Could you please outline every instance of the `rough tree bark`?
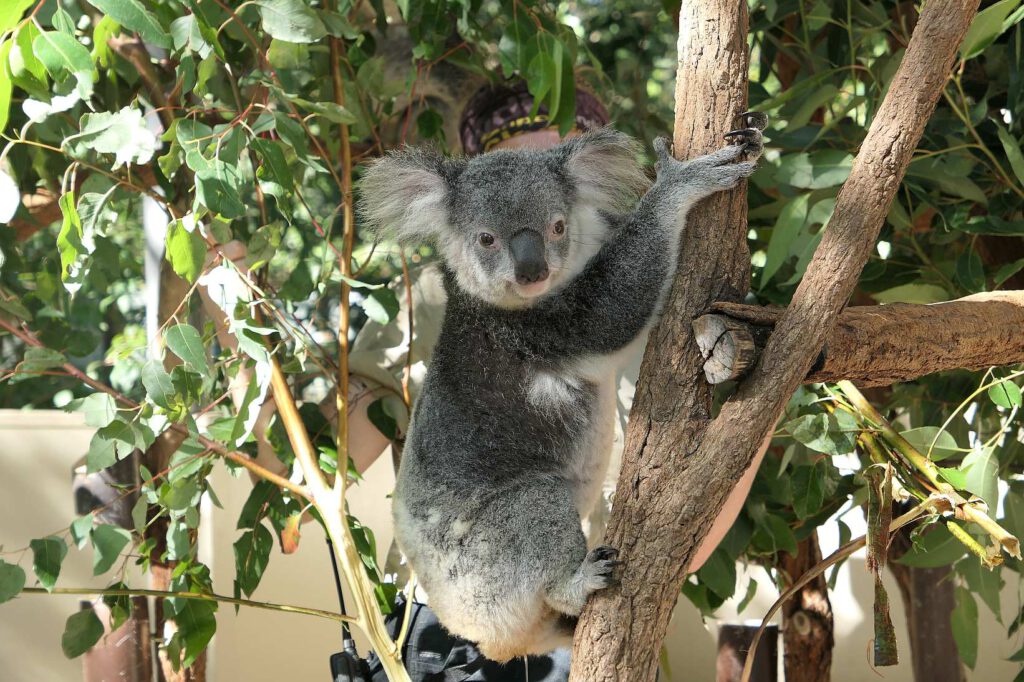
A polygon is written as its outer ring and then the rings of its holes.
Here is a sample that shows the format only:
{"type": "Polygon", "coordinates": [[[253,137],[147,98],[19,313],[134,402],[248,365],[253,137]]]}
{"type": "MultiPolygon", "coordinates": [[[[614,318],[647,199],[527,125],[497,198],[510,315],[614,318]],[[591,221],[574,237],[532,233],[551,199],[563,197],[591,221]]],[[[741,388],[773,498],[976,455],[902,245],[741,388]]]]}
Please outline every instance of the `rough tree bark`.
{"type": "MultiPolygon", "coordinates": [[[[575,635],[572,682],[642,681],[655,679],[659,650],[688,565],[732,489],[772,431],[791,394],[807,374],[853,290],[952,65],[955,53],[977,8],[979,0],[933,0],[926,5],[909,46],[838,199],[832,220],[790,305],[772,334],[757,366],[713,421],[710,412],[710,392],[700,369],[702,361],[689,324],[715,300],[736,300],[748,286],[748,258],[743,190],[716,197],[695,208],[684,236],[679,272],[663,320],[651,334],[628,427],[622,467],[606,540],[621,549],[625,563],[621,586],[598,593],[586,606],[575,635]]],[[[746,43],[746,3],[703,0],[681,6],[678,59],[675,153],[684,158],[712,150],[745,104],[747,68],[746,43]]]]}
{"type": "MultiPolygon", "coordinates": [[[[826,682],[830,680],[833,644],[833,614],[828,594],[827,582],[823,573],[805,586],[783,606],[783,645],[785,678],[786,682],[826,682]]],[[[823,560],[816,532],[799,543],[797,554],[781,553],[777,566],[786,577],[787,587],[823,560]]]]}
{"type": "MultiPolygon", "coordinates": [[[[979,369],[995,365],[1024,363],[1024,337],[1018,332],[1024,324],[1024,291],[1002,291],[978,294],[948,302],[927,305],[901,304],[850,307],[843,311],[827,340],[824,362],[804,378],[805,382],[833,382],[846,379],[864,387],[888,385],[951,369],[979,369]]],[[[704,366],[707,380],[718,383],[709,372],[716,369],[724,376],[735,369],[729,352],[742,345],[733,340],[736,336],[748,336],[753,343],[748,363],[752,365],[774,327],[784,313],[784,309],[723,302],[712,305],[712,313],[693,322],[699,343],[713,351],[704,366]],[[709,324],[720,320],[729,327],[725,334],[714,333],[720,325],[709,324]],[[705,339],[697,329],[707,329],[705,339]]]]}

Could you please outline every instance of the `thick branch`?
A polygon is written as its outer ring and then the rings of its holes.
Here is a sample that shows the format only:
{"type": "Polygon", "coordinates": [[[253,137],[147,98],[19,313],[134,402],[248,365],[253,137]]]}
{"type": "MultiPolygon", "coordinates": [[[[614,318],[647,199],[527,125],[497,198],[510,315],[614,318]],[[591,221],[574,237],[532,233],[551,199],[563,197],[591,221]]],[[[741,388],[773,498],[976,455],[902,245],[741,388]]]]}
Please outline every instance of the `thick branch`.
{"type": "MultiPolygon", "coordinates": [[[[926,4],[911,42],[839,196],[834,215],[789,309],[778,323],[755,370],[710,425],[709,391],[701,373],[702,359],[688,327],[715,300],[733,299],[748,286],[743,195],[737,191],[700,205],[688,221],[679,272],[666,314],[651,336],[628,429],[621,473],[608,530],[608,543],[620,547],[625,563],[621,587],[597,593],[584,611],[576,635],[572,680],[589,682],[654,680],[660,646],[686,569],[729,494],[772,431],[790,396],[806,375],[851,294],[915,148],[947,78],[958,46],[977,8],[978,0],[934,0],[926,4]]],[[[683,4],[680,17],[679,66],[677,79],[676,148],[692,154],[712,148],[743,104],[746,81],[746,3],[707,0],[683,4]]]]}
{"type": "MultiPolygon", "coordinates": [[[[1018,332],[1024,325],[1024,290],[977,294],[953,301],[928,305],[902,304],[851,307],[844,310],[826,342],[823,363],[818,363],[804,379],[805,383],[849,380],[860,386],[882,386],[952,369],[981,369],[986,367],[1024,363],[1024,337],[1018,332]]],[[[753,340],[755,361],[775,326],[785,313],[783,309],[724,302],[713,306],[713,313],[701,317],[693,323],[698,343],[706,351],[705,374],[709,382],[715,383],[741,376],[745,368],[736,365],[733,338],[736,334],[753,340]]]]}

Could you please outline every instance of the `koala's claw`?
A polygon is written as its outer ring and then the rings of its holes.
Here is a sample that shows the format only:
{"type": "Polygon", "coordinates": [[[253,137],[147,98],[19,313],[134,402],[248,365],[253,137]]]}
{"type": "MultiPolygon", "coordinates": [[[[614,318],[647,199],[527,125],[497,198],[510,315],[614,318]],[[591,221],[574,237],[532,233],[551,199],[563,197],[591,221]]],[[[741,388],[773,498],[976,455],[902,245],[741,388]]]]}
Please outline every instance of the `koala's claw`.
{"type": "Polygon", "coordinates": [[[588,556],[588,560],[593,561],[612,559],[618,556],[619,550],[613,547],[606,545],[601,545],[591,551],[588,556]]]}
{"type": "Polygon", "coordinates": [[[762,112],[752,111],[747,111],[739,114],[737,118],[742,126],[748,128],[753,128],[762,131],[766,129],[768,122],[768,116],[762,112]]]}
{"type": "Polygon", "coordinates": [[[584,563],[583,569],[586,576],[586,587],[592,591],[606,588],[619,583],[616,569],[624,563],[615,559],[619,552],[616,548],[608,546],[599,546],[589,553],[584,563]]]}
{"type": "Polygon", "coordinates": [[[763,150],[763,137],[761,131],[756,128],[745,128],[731,131],[725,134],[724,137],[732,145],[738,146],[742,147],[744,156],[755,158],[759,156],[763,150]]]}

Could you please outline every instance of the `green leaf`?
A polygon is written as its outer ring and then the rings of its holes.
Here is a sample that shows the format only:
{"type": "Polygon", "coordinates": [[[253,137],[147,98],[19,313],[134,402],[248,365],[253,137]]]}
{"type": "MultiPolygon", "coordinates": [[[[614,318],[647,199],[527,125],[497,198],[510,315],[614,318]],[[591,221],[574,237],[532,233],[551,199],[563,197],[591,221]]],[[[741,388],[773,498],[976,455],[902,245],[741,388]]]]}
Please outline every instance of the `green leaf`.
{"type": "Polygon", "coordinates": [[[145,42],[167,49],[172,47],[171,37],[155,16],[147,10],[139,0],[87,0],[91,4],[129,30],[137,32],[145,42]]]}
{"type": "Polygon", "coordinates": [[[813,451],[833,455],[847,454],[853,451],[855,447],[856,433],[842,428],[834,416],[826,413],[817,413],[802,416],[787,423],[786,428],[795,440],[803,444],[813,451]]]}
{"type": "Polygon", "coordinates": [[[964,577],[971,592],[980,597],[993,614],[998,622],[1002,623],[1001,604],[1001,592],[1005,584],[1002,579],[1000,570],[993,570],[985,567],[977,557],[969,556],[957,565],[957,569],[964,577]]]}
{"type": "Polygon", "coordinates": [[[975,450],[967,454],[964,458],[960,468],[965,475],[965,489],[983,499],[991,510],[995,510],[998,499],[998,462],[994,453],[994,447],[986,447],[980,450],[975,450]]]}
{"type": "Polygon", "coordinates": [[[97,427],[104,427],[111,423],[117,416],[117,408],[113,397],[106,393],[102,392],[98,392],[87,397],[82,401],[79,411],[83,413],[86,425],[97,427]]]}
{"type": "Polygon", "coordinates": [[[66,148],[76,157],[84,156],[84,150],[88,149],[101,154],[113,154],[115,159],[111,169],[116,169],[127,163],[146,164],[150,161],[160,145],[156,136],[147,126],[141,110],[131,107],[125,107],[116,112],[87,113],[82,116],[80,124],[81,132],[65,139],[62,148],[66,148]]]}
{"type": "Polygon", "coordinates": [[[19,566],[14,564],[10,564],[0,559],[0,605],[20,594],[25,585],[26,577],[24,570],[19,566]]]}
{"type": "Polygon", "coordinates": [[[703,566],[698,570],[697,575],[701,582],[722,599],[729,599],[735,591],[737,574],[735,561],[730,558],[724,550],[716,549],[711,555],[703,566]]]}
{"type": "Polygon", "coordinates": [[[218,159],[214,159],[206,164],[204,168],[197,170],[195,175],[196,187],[196,201],[224,218],[231,219],[243,217],[245,213],[245,206],[242,201],[242,193],[241,180],[237,168],[218,159]]]}
{"type": "Polygon", "coordinates": [[[909,429],[900,434],[921,453],[935,461],[940,461],[963,452],[952,435],[948,432],[934,426],[926,426],[909,429]]]}
{"type": "Polygon", "coordinates": [[[0,34],[5,33],[13,28],[18,24],[26,10],[32,5],[35,4],[36,0],[5,0],[0,6],[0,34]]]}
{"type": "Polygon", "coordinates": [[[943,288],[937,285],[912,283],[894,287],[871,295],[878,303],[884,304],[897,302],[926,304],[949,300],[949,293],[943,288]]]}
{"type": "Polygon", "coordinates": [[[1024,185],[1024,156],[1019,143],[999,121],[995,121],[999,138],[1012,169],[1019,182],[1024,185]]]}
{"type": "Polygon", "coordinates": [[[190,283],[195,281],[203,269],[207,252],[207,246],[197,229],[190,232],[185,226],[181,219],[176,219],[169,224],[166,239],[166,257],[175,272],[190,283]]]}
{"type": "Polygon", "coordinates": [[[84,548],[89,539],[92,530],[95,516],[92,512],[79,517],[70,524],[69,530],[76,547],[80,550],[84,548]]]}
{"type": "Polygon", "coordinates": [[[793,511],[801,520],[806,519],[820,511],[825,499],[826,490],[823,478],[826,474],[823,468],[816,463],[812,465],[803,465],[795,468],[792,475],[793,501],[793,511]]]}
{"type": "Polygon", "coordinates": [[[136,448],[143,449],[149,445],[141,436],[132,425],[120,420],[116,420],[95,432],[90,443],[90,447],[86,457],[87,471],[91,473],[105,469],[112,465],[129,454],[136,448]]]}
{"type": "Polygon", "coordinates": [[[1022,396],[1021,389],[1014,382],[1007,380],[994,385],[989,388],[987,393],[991,401],[998,406],[1008,409],[1022,405],[1022,396]]]}
{"type": "Polygon", "coordinates": [[[198,54],[200,59],[204,59],[214,50],[204,35],[198,20],[194,14],[188,14],[173,21],[170,28],[175,50],[181,52],[198,54]]]}
{"type": "Polygon", "coordinates": [[[934,568],[952,564],[965,554],[965,547],[943,526],[936,526],[923,534],[914,544],[911,549],[896,561],[901,564],[917,568],[934,568]]]}
{"type": "Polygon", "coordinates": [[[326,28],[315,12],[301,0],[256,0],[255,4],[259,6],[264,30],[274,38],[295,43],[312,43],[324,37],[327,33],[326,28]]]}
{"type": "Polygon", "coordinates": [[[791,252],[794,239],[799,235],[805,224],[807,219],[810,194],[802,194],[788,202],[780,213],[771,234],[766,250],[766,256],[760,279],[760,288],[764,288],[766,284],[779,269],[791,252]]]}
{"type": "Polygon", "coordinates": [[[1024,236],[1024,220],[1007,220],[995,215],[986,215],[984,216],[975,216],[962,223],[952,223],[955,229],[972,234],[1004,236],[1024,236]]]}
{"type": "Polygon", "coordinates": [[[795,113],[790,117],[786,127],[783,132],[788,133],[795,131],[807,125],[811,118],[818,109],[837,100],[840,91],[832,83],[826,83],[809,96],[802,99],[799,107],[795,113]]]}
{"type": "Polygon", "coordinates": [[[260,177],[263,178],[269,174],[269,178],[283,187],[287,191],[292,191],[294,187],[294,180],[293,175],[287,163],[281,144],[275,141],[256,137],[252,142],[254,148],[263,162],[260,171],[260,177]]]}
{"type": "Polygon", "coordinates": [[[168,409],[172,409],[175,391],[170,377],[158,361],[150,360],[143,367],[141,374],[141,380],[149,398],[158,406],[168,409]]]}
{"type": "Polygon", "coordinates": [[[248,596],[256,590],[269,561],[270,553],[273,546],[273,536],[263,524],[257,524],[253,530],[244,532],[240,538],[234,543],[234,552],[236,568],[236,582],[241,591],[248,596]]]}
{"type": "Polygon", "coordinates": [[[978,614],[977,605],[969,590],[963,587],[956,587],[956,605],[951,615],[951,622],[953,634],[959,656],[966,666],[973,670],[977,661],[978,639],[978,614]]]}
{"type": "Polygon", "coordinates": [[[181,604],[173,618],[179,629],[184,645],[185,657],[182,664],[189,667],[208,645],[216,631],[216,621],[215,614],[217,607],[216,602],[196,599],[181,600],[181,604]]]}
{"type": "Polygon", "coordinates": [[[55,368],[62,367],[67,361],[66,357],[58,351],[52,349],[39,347],[31,347],[25,350],[24,359],[17,365],[17,370],[21,372],[40,372],[55,368]]]}
{"type": "MultiPolygon", "coordinates": [[[[9,54],[14,44],[14,40],[6,40],[0,44],[0,133],[6,128],[9,115],[11,98],[13,88],[10,68],[9,65],[9,54]]],[[[0,215],[0,222],[7,222],[9,218],[3,218],[7,211],[3,211],[0,215]]]]}
{"type": "Polygon", "coordinates": [[[91,538],[94,551],[93,558],[93,573],[97,576],[102,574],[109,570],[131,540],[131,535],[127,530],[108,524],[100,524],[93,530],[91,538]]]}
{"type": "Polygon", "coordinates": [[[386,411],[386,398],[379,398],[369,405],[367,409],[367,415],[373,425],[385,436],[390,440],[395,440],[398,436],[398,424],[394,417],[386,411]]]}
{"type": "Polygon", "coordinates": [[[799,188],[818,189],[840,185],[847,179],[852,168],[853,157],[849,153],[839,150],[824,150],[808,153],[789,154],[782,157],[780,164],[775,173],[775,178],[778,182],[799,188]]]}
{"type": "Polygon", "coordinates": [[[49,75],[57,80],[62,80],[67,74],[74,74],[92,83],[94,67],[89,51],[73,37],[61,32],[42,32],[33,40],[33,54],[40,60],[49,75]]]}
{"type": "Polygon", "coordinates": [[[169,349],[189,367],[202,374],[206,374],[209,370],[205,348],[200,334],[193,326],[185,324],[181,324],[170,327],[165,333],[165,341],[169,349]]]}
{"type": "Polygon", "coordinates": [[[1001,33],[1009,27],[1003,24],[1010,14],[1019,4],[1021,0],[1001,0],[976,14],[970,25],[960,48],[960,52],[963,59],[969,59],[982,53],[988,46],[992,44],[1001,33]]]}
{"type": "Polygon", "coordinates": [[[52,591],[60,572],[62,563],[67,553],[67,546],[62,538],[55,536],[50,536],[45,538],[31,540],[30,547],[33,553],[33,569],[39,581],[48,591],[52,591]]]}
{"type": "Polygon", "coordinates": [[[76,277],[79,272],[78,256],[86,250],[82,242],[83,231],[80,217],[77,211],[73,190],[61,196],[58,202],[63,216],[62,225],[57,238],[57,245],[61,262],[61,275],[64,282],[73,282],[69,286],[73,289],[77,289],[76,277]]]}
{"type": "Polygon", "coordinates": [[[1024,258],[1002,266],[998,269],[993,277],[993,283],[995,288],[999,287],[1016,274],[1022,269],[1024,269],[1024,258]]]}
{"type": "Polygon", "coordinates": [[[84,609],[73,614],[67,619],[61,642],[63,653],[67,658],[72,659],[82,655],[95,645],[104,634],[104,626],[90,605],[84,609]]]}
{"type": "Polygon", "coordinates": [[[366,315],[375,322],[382,325],[386,325],[397,316],[400,306],[394,291],[388,288],[382,288],[374,291],[361,300],[361,304],[366,315]]]}
{"type": "Polygon", "coordinates": [[[966,291],[973,293],[985,290],[985,274],[984,265],[978,252],[970,249],[965,251],[956,260],[956,280],[966,291]]]}

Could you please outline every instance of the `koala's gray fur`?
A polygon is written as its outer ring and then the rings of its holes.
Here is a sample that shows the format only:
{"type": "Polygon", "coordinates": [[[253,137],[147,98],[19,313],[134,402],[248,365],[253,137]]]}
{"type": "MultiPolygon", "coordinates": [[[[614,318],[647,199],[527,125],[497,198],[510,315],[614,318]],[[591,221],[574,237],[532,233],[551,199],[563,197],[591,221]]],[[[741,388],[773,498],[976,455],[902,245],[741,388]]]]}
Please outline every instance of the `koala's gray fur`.
{"type": "Polygon", "coordinates": [[[653,323],[671,280],[686,211],[701,198],[734,186],[753,171],[762,146],[758,130],[745,130],[736,144],[686,163],[670,158],[665,140],[657,142],[657,180],[637,203],[637,197],[648,183],[637,162],[637,146],[627,135],[603,128],[548,150],[495,151],[469,160],[449,160],[428,151],[409,149],[393,153],[370,166],[361,183],[361,218],[373,229],[406,242],[431,241],[441,254],[448,302],[440,337],[415,409],[401,464],[394,501],[395,535],[440,619],[451,632],[477,643],[487,657],[499,661],[568,644],[575,620],[590,593],[612,584],[616,550],[602,546],[588,553],[581,522],[599,498],[613,427],[618,356],[653,323]],[[548,279],[530,283],[514,248],[516,238],[537,245],[531,258],[547,263],[548,279]],[[481,232],[489,234],[494,242],[484,247],[481,232]]]}

